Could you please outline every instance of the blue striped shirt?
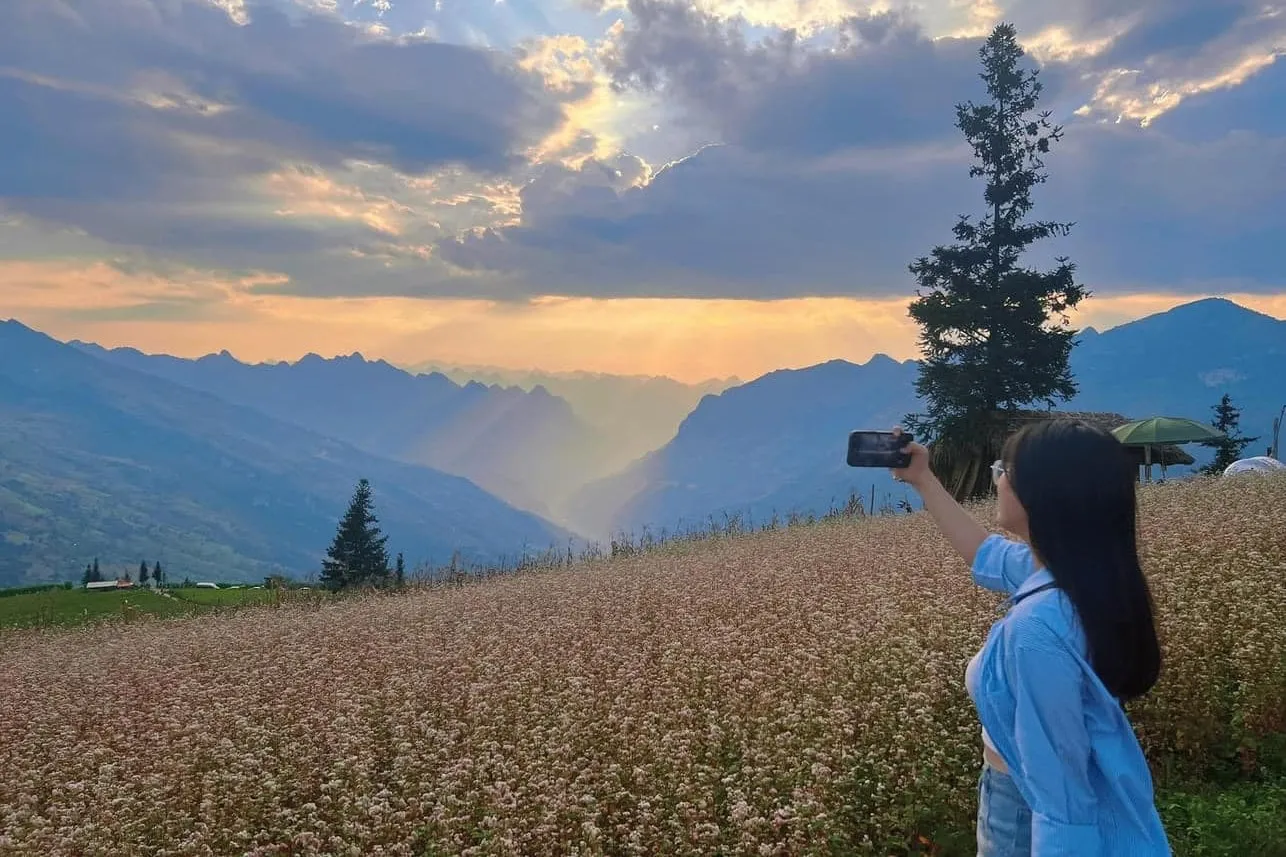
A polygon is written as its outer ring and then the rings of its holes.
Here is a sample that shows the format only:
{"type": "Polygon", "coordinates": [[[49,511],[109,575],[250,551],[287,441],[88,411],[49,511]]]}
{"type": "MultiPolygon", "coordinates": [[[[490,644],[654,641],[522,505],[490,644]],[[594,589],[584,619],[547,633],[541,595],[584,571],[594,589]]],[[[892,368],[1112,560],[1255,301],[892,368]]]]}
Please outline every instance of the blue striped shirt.
{"type": "MultiPolygon", "coordinates": [[[[976,680],[968,688],[983,726],[1032,812],[1032,857],[1125,857],[1149,857],[1172,854],[1155,805],[1152,779],[1145,757],[1123,708],[1098,678],[1087,659],[1087,645],[1071,602],[1062,591],[1054,587],[1025,598],[993,625],[981,650],[976,680]]],[[[992,534],[979,547],[972,566],[973,580],[980,586],[1019,597],[1054,579],[1047,569],[1038,568],[1029,546],[992,534]]]]}

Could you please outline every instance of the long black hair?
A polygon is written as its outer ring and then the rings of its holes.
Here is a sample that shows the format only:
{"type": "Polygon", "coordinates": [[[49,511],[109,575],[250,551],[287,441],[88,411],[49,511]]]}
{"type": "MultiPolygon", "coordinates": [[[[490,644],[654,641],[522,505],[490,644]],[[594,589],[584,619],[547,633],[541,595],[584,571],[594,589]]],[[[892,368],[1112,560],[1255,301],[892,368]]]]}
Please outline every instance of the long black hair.
{"type": "Polygon", "coordinates": [[[1002,455],[1011,487],[1027,514],[1031,547],[1073,604],[1087,640],[1089,660],[1102,683],[1121,701],[1147,693],[1158,679],[1161,659],[1151,596],[1138,556],[1134,469],[1119,441],[1106,431],[1075,419],[1048,419],[1026,425],[1007,440],[1002,455]]]}

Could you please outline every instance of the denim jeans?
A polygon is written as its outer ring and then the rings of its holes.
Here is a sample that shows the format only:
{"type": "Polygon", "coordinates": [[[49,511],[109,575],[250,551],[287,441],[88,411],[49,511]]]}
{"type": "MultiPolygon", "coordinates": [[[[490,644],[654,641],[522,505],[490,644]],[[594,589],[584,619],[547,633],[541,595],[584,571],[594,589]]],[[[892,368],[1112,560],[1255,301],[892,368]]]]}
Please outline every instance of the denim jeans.
{"type": "Polygon", "coordinates": [[[1031,835],[1032,817],[1031,812],[1009,775],[998,770],[989,764],[984,764],[979,784],[979,804],[977,820],[977,857],[1029,857],[1031,850],[1031,835]]]}

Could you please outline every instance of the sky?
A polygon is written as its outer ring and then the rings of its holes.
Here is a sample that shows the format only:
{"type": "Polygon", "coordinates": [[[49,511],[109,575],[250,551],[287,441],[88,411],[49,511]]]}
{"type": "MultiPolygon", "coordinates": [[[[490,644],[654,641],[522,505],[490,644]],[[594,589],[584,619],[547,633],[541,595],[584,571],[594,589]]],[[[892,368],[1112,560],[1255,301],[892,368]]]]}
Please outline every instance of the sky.
{"type": "Polygon", "coordinates": [[[916,286],[907,265],[949,239],[957,215],[980,212],[982,185],[967,175],[971,156],[955,123],[954,104],[982,98],[977,49],[995,23],[1012,22],[1044,86],[1042,105],[1065,132],[1047,159],[1049,180],[1035,191],[1037,216],[1076,223],[1040,253],[1070,256],[1092,294],[1073,321],[1102,328],[1204,296],[1221,295],[1284,319],[1286,280],[1280,250],[1286,215],[1286,3],[1258,0],[698,0],[4,0],[0,23],[0,313],[57,336],[189,356],[225,350],[252,362],[357,352],[396,361],[668,375],[683,380],[737,376],[877,353],[916,357],[916,329],[905,313],[916,286]]]}

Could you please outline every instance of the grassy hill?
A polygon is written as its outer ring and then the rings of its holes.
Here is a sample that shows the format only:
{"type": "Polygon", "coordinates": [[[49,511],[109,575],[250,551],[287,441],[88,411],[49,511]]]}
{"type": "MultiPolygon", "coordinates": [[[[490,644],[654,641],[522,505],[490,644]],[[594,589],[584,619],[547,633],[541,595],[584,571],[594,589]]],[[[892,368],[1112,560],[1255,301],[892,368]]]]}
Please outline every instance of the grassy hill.
{"type": "MultiPolygon", "coordinates": [[[[590,854],[970,854],[980,750],[977,721],[963,689],[964,667],[995,617],[999,598],[976,588],[925,516],[908,515],[804,526],[663,549],[579,568],[335,604],[325,609],[244,609],[224,617],[123,625],[65,634],[9,633],[0,651],[0,706],[24,715],[0,721],[0,754],[10,762],[0,787],[0,821],[14,855],[126,850],[155,854],[178,843],[215,853],[297,853],[347,847],[363,853],[590,854]]],[[[1279,855],[1286,807],[1286,757],[1273,747],[1286,731],[1286,546],[1279,511],[1286,506],[1286,478],[1269,476],[1166,484],[1143,489],[1142,540],[1163,634],[1165,665],[1159,687],[1129,709],[1155,769],[1175,854],[1279,855]]]]}
{"type": "Polygon", "coordinates": [[[214,589],[178,587],[159,591],[143,588],[109,591],[87,591],[79,587],[69,589],[57,588],[44,591],[15,594],[0,589],[0,628],[34,628],[67,627],[110,621],[140,621],[149,617],[170,618],[189,616],[235,607],[297,601],[316,603],[331,596],[325,590],[313,589],[308,591],[290,590],[280,594],[266,589],[240,588],[214,589]]]}

